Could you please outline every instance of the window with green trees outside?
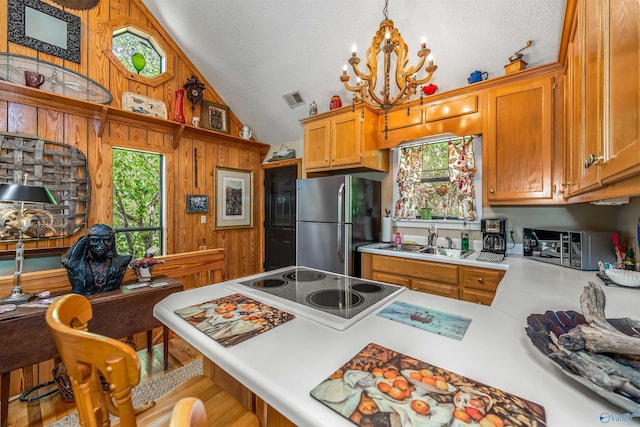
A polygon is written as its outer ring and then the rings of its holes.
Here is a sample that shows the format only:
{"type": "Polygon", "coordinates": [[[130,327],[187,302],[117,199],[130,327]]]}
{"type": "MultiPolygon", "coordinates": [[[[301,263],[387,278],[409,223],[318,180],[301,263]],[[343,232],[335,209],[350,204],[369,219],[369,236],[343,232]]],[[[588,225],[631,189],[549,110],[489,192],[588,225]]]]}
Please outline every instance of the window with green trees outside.
{"type": "Polygon", "coordinates": [[[113,160],[113,227],[116,232],[117,251],[121,254],[132,254],[136,259],[141,258],[149,248],[156,247],[162,250],[155,255],[163,254],[163,214],[164,198],[163,177],[164,163],[162,154],[114,148],[112,152],[113,160]]]}

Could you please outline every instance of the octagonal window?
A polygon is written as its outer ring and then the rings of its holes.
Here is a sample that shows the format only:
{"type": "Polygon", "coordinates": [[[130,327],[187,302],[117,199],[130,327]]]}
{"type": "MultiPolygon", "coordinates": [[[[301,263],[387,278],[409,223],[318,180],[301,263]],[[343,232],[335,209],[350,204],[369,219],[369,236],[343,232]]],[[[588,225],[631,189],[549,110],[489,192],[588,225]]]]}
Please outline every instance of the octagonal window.
{"type": "Polygon", "coordinates": [[[166,54],[154,37],[141,30],[131,26],[128,26],[114,31],[112,37],[112,52],[128,71],[135,73],[148,78],[153,78],[165,72],[165,62],[166,54]]]}

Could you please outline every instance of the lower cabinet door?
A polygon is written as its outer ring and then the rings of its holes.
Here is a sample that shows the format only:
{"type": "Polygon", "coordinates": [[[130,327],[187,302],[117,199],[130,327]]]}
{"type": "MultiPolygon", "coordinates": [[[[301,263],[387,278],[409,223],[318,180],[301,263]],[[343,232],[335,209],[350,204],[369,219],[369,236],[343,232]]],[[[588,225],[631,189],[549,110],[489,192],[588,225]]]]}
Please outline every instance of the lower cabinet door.
{"type": "Polygon", "coordinates": [[[494,293],[473,289],[469,289],[461,288],[461,299],[465,301],[482,304],[483,305],[491,305],[493,299],[495,295],[494,293]]]}
{"type": "Polygon", "coordinates": [[[378,272],[373,272],[372,278],[373,280],[402,286],[411,289],[411,280],[408,278],[391,274],[387,274],[378,272]]]}
{"type": "Polygon", "coordinates": [[[455,299],[458,299],[458,286],[456,286],[444,283],[415,279],[411,279],[411,285],[412,283],[411,289],[423,292],[437,295],[455,299]]]}

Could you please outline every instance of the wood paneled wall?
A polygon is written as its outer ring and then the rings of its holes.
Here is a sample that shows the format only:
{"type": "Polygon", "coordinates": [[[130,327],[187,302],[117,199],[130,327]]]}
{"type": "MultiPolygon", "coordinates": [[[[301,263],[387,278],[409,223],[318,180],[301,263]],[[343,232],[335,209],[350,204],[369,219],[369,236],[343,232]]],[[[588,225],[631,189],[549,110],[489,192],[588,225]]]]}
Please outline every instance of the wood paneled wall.
{"type": "MultiPolygon", "coordinates": [[[[251,144],[222,135],[218,138],[216,132],[185,132],[178,135],[167,126],[157,127],[147,121],[117,120],[107,114],[97,118],[95,112],[87,115],[70,100],[68,107],[59,103],[50,104],[31,99],[27,96],[0,91],[0,130],[27,134],[70,144],[80,149],[87,157],[92,185],[89,225],[101,222],[112,224],[111,149],[117,147],[146,150],[163,154],[166,160],[167,210],[167,254],[210,248],[224,248],[227,255],[226,278],[234,278],[262,271],[263,173],[260,165],[269,148],[267,144],[255,143],[251,144]],[[214,231],[214,172],[216,166],[254,170],[253,229],[214,231]],[[208,194],[211,201],[206,224],[201,224],[201,214],[186,214],[185,209],[185,194],[208,194]]],[[[163,100],[172,119],[176,89],[181,89],[188,77],[194,74],[206,85],[204,99],[224,104],[224,102],[139,0],[102,0],[97,7],[88,11],[66,10],[81,17],[81,64],[74,63],[7,41],[7,0],[0,0],[0,51],[29,56],[65,67],[94,80],[110,90],[113,97],[110,107],[120,108],[122,92],[128,91],[163,100]],[[135,26],[154,34],[167,52],[169,78],[159,83],[125,72],[109,59],[112,29],[126,24],[135,26]]],[[[70,246],[82,233],[68,238],[29,242],[26,247],[70,246]]],[[[230,135],[237,135],[242,124],[231,111],[230,118],[230,135]]],[[[191,123],[192,114],[189,102],[185,100],[184,111],[187,124],[191,123]]],[[[1,250],[14,250],[15,244],[0,244],[1,250]]]]}

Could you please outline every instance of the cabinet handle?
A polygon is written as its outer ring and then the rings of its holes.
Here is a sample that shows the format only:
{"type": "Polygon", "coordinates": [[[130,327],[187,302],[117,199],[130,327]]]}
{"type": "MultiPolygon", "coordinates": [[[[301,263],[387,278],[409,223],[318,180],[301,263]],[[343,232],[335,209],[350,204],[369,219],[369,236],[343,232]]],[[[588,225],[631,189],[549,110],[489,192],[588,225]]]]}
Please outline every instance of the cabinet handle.
{"type": "Polygon", "coordinates": [[[478,278],[478,282],[481,283],[483,283],[483,278],[478,278]]]}
{"type": "Polygon", "coordinates": [[[328,163],[328,159],[323,160],[326,162],[324,163],[328,163]]]}
{"type": "Polygon", "coordinates": [[[604,161],[604,157],[600,156],[596,157],[594,154],[590,154],[587,159],[584,163],[584,168],[586,169],[590,167],[592,165],[597,165],[604,161]]]}
{"type": "Polygon", "coordinates": [[[494,189],[489,189],[489,193],[493,194],[495,191],[494,189]]]}
{"type": "Polygon", "coordinates": [[[331,161],[335,161],[335,157],[334,159],[332,156],[331,161]]]}

